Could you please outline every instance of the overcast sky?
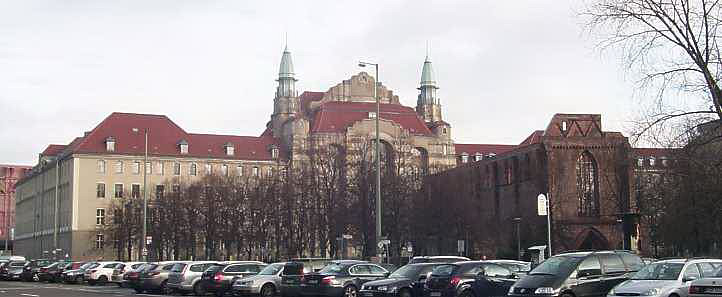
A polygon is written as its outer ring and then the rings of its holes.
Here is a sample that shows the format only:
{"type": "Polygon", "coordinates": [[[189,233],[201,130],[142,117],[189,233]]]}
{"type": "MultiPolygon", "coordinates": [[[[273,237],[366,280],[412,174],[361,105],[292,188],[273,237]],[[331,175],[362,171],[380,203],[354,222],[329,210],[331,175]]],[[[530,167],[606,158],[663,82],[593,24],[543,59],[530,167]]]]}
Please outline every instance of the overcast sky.
{"type": "Polygon", "coordinates": [[[400,96],[402,104],[414,107],[426,46],[429,41],[445,120],[451,124],[455,142],[518,144],[534,130],[544,129],[554,113],[601,113],[605,130],[624,131],[635,110],[632,84],[614,55],[602,55],[593,48],[594,40],[586,36],[575,13],[579,0],[377,1],[284,1],[76,0],[70,1],[0,0],[0,163],[35,164],[38,155],[49,143],[64,144],[90,130],[113,111],[164,114],[189,132],[243,135],[260,135],[270,117],[278,69],[286,31],[300,90],[323,91],[362,70],[355,65],[361,59],[380,63],[381,81],[400,96]]]}

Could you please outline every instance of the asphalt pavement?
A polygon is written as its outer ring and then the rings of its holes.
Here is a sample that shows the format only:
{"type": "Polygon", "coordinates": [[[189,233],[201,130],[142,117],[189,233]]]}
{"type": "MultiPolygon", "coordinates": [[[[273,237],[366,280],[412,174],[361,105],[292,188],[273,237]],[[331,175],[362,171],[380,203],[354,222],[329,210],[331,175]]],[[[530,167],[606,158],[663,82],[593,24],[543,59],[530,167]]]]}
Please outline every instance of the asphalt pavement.
{"type": "Polygon", "coordinates": [[[161,296],[152,294],[136,294],[132,289],[124,288],[120,288],[116,285],[96,286],[81,285],[42,283],[14,281],[0,281],[0,297],[4,297],[8,296],[15,297],[92,297],[101,296],[105,297],[110,296],[161,296]]]}

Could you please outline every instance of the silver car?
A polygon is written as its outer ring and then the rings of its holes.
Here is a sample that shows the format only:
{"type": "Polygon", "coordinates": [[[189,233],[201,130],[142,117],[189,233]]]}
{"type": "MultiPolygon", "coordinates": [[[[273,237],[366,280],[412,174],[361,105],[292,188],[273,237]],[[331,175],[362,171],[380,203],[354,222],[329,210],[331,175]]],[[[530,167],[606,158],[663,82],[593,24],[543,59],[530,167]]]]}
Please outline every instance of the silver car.
{"type": "Polygon", "coordinates": [[[233,295],[240,296],[258,295],[264,297],[272,297],[277,295],[281,280],[281,273],[286,262],[281,262],[279,263],[273,263],[267,266],[256,275],[250,276],[236,280],[232,286],[233,295]]]}
{"type": "Polygon", "coordinates": [[[168,280],[167,285],[173,292],[186,293],[193,292],[196,296],[201,296],[205,295],[205,291],[200,281],[203,273],[207,268],[214,264],[219,263],[214,261],[196,261],[194,262],[183,262],[175,264],[171,270],[168,280]]]}
{"type": "Polygon", "coordinates": [[[716,271],[706,272],[702,271],[703,278],[693,281],[690,286],[689,293],[689,297],[722,297],[722,265],[719,265],[716,271]]]}
{"type": "Polygon", "coordinates": [[[608,297],[629,296],[666,297],[670,296],[687,297],[688,295],[690,284],[695,280],[703,277],[703,272],[722,264],[722,260],[716,259],[674,259],[659,261],[649,264],[630,277],[628,280],[621,283],[608,292],[608,297]]]}

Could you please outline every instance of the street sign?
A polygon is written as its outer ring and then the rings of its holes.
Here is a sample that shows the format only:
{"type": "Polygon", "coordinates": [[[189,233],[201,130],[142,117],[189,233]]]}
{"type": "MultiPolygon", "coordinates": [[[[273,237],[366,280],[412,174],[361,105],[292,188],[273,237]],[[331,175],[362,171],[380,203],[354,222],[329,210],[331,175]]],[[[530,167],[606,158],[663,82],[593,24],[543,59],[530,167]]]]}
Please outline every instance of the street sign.
{"type": "Polygon", "coordinates": [[[148,250],[144,248],[142,254],[144,255],[142,256],[147,256],[148,254],[148,250]]]}
{"type": "Polygon", "coordinates": [[[146,239],[146,244],[148,245],[152,244],[152,236],[147,236],[146,239]]]}
{"type": "Polygon", "coordinates": [[[348,234],[344,234],[341,236],[345,239],[352,239],[353,237],[352,235],[348,234]]]}
{"type": "Polygon", "coordinates": [[[537,198],[537,207],[538,215],[542,216],[546,216],[548,214],[547,203],[547,197],[543,194],[539,194],[537,198]]]}

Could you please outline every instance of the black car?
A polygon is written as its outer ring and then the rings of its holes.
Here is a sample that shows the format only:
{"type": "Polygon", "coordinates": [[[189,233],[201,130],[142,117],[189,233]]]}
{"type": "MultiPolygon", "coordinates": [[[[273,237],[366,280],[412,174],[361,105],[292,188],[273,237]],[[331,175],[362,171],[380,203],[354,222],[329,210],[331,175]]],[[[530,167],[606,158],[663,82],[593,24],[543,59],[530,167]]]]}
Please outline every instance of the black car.
{"type": "Polygon", "coordinates": [[[470,259],[466,257],[456,256],[416,256],[411,259],[408,264],[425,263],[452,263],[464,261],[469,261],[470,259]]]}
{"type": "Polygon", "coordinates": [[[575,296],[594,297],[603,297],[616,285],[628,279],[628,274],[639,270],[644,265],[639,256],[628,251],[599,251],[597,252],[579,252],[559,254],[547,259],[518,281],[508,292],[510,297],[536,297],[540,296],[551,297],[571,297],[575,296]]]}
{"type": "Polygon", "coordinates": [[[23,269],[26,263],[25,261],[11,261],[0,269],[0,277],[5,280],[21,280],[23,269]]]}
{"type": "Polygon", "coordinates": [[[231,292],[233,283],[237,279],[258,274],[267,264],[261,262],[249,261],[242,262],[233,262],[215,263],[208,267],[203,273],[200,281],[205,291],[213,293],[217,296],[224,296],[227,292],[231,292]]]}
{"type": "Polygon", "coordinates": [[[38,273],[38,277],[39,281],[55,282],[59,270],[64,267],[69,263],[62,261],[60,262],[55,262],[48,265],[40,268],[38,273]]]}
{"type": "Polygon", "coordinates": [[[379,280],[367,282],[361,287],[360,296],[365,297],[389,297],[393,296],[406,297],[413,297],[422,296],[424,284],[429,273],[436,267],[444,264],[440,263],[418,263],[416,264],[408,264],[396,270],[387,278],[379,280]]]}
{"type": "Polygon", "coordinates": [[[22,281],[33,281],[35,282],[40,281],[39,277],[39,273],[41,268],[50,264],[50,260],[46,259],[34,259],[36,260],[31,260],[27,262],[23,268],[23,271],[21,277],[22,281]]]}
{"type": "Polygon", "coordinates": [[[338,297],[342,296],[351,297],[355,297],[364,283],[385,278],[389,275],[389,271],[378,265],[364,261],[348,260],[332,261],[319,271],[317,272],[304,275],[300,282],[300,286],[299,294],[303,296],[317,296],[338,297]]]}
{"type": "Polygon", "coordinates": [[[62,280],[66,283],[82,283],[84,280],[84,275],[85,271],[89,269],[93,269],[99,266],[100,264],[96,262],[88,262],[75,269],[65,269],[61,274],[62,280]]]}
{"type": "Polygon", "coordinates": [[[301,262],[286,262],[281,272],[281,282],[279,288],[279,292],[282,297],[291,297],[298,296],[300,292],[301,281],[304,277],[304,275],[313,271],[311,267],[307,267],[301,262]]]}
{"type": "Polygon", "coordinates": [[[474,296],[478,297],[487,296],[504,296],[509,289],[516,280],[515,275],[508,269],[500,265],[486,261],[465,261],[451,264],[446,264],[435,267],[430,275],[427,279],[424,288],[424,295],[430,297],[439,297],[474,296]]]}

